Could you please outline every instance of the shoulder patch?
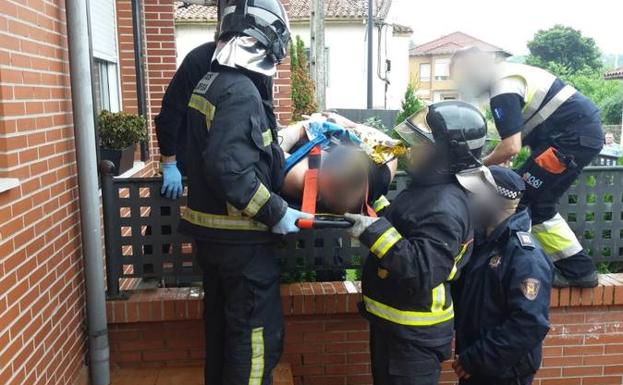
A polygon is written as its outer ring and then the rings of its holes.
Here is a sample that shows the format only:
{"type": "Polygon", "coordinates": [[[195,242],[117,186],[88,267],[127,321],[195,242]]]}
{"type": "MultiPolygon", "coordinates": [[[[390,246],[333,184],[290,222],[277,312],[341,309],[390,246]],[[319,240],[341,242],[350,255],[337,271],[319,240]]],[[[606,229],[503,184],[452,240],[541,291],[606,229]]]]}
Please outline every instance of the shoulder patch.
{"type": "Polygon", "coordinates": [[[529,301],[534,301],[538,295],[539,291],[541,285],[539,280],[534,278],[528,278],[523,280],[521,284],[521,288],[522,292],[526,299],[531,300],[529,301]]]}
{"type": "Polygon", "coordinates": [[[209,72],[201,79],[195,88],[194,93],[205,94],[219,74],[214,72],[209,72]]]}
{"type": "Polygon", "coordinates": [[[534,249],[536,246],[533,238],[531,234],[527,232],[517,232],[516,234],[519,241],[522,247],[528,249],[534,249]]]}

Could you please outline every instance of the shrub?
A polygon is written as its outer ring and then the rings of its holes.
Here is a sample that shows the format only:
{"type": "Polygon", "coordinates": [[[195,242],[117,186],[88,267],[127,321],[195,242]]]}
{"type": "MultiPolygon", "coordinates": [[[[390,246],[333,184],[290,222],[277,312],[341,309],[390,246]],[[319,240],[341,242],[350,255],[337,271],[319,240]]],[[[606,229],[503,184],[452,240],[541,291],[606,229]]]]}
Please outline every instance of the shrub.
{"type": "Polygon", "coordinates": [[[401,104],[401,110],[396,119],[396,125],[401,123],[424,106],[424,104],[417,96],[415,91],[415,87],[411,82],[407,88],[404,98],[401,104]]]}
{"type": "Polygon", "coordinates": [[[106,149],[121,150],[148,138],[146,126],[146,120],[142,117],[137,115],[129,114],[123,112],[113,113],[103,110],[98,117],[98,127],[99,139],[101,147],[106,149]]]}
{"type": "Polygon", "coordinates": [[[293,112],[293,120],[302,120],[302,115],[309,115],[317,111],[318,107],[315,95],[315,87],[310,75],[306,56],[304,43],[298,35],[295,40],[291,45],[290,49],[291,55],[291,70],[292,90],[293,112]]]}

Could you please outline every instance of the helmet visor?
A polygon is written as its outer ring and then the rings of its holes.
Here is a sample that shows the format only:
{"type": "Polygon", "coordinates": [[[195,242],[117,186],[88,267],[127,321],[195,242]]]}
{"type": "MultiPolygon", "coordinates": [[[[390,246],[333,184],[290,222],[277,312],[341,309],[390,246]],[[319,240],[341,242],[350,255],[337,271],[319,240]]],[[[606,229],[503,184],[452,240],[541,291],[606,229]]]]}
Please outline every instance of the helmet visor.
{"type": "Polygon", "coordinates": [[[410,146],[417,146],[423,144],[430,144],[434,143],[432,131],[426,120],[429,110],[428,106],[424,106],[404,121],[395,127],[394,129],[399,136],[410,146]]]}

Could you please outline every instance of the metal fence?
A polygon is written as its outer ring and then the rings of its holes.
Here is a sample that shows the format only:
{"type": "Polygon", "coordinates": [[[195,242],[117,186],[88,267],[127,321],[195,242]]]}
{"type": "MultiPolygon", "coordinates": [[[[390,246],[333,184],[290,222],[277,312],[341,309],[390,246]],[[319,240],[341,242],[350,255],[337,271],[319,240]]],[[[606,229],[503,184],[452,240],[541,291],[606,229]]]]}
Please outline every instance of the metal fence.
{"type": "MultiPolygon", "coordinates": [[[[114,178],[106,173],[103,177],[102,189],[104,208],[107,279],[109,295],[114,296],[119,295],[119,280],[125,278],[158,278],[172,283],[198,280],[201,272],[193,261],[192,241],[176,232],[181,209],[186,203],[185,197],[173,202],[160,195],[161,178],[114,178]]],[[[596,261],[623,261],[623,167],[588,167],[575,184],[561,200],[560,212],[567,219],[585,247],[590,251],[596,261]]],[[[346,269],[358,269],[369,251],[341,230],[302,231],[285,237],[279,246],[277,255],[286,279],[315,279],[319,280],[340,279],[346,269]]],[[[403,174],[397,176],[391,187],[388,196],[390,200],[409,183],[407,177],[403,174]]]]}

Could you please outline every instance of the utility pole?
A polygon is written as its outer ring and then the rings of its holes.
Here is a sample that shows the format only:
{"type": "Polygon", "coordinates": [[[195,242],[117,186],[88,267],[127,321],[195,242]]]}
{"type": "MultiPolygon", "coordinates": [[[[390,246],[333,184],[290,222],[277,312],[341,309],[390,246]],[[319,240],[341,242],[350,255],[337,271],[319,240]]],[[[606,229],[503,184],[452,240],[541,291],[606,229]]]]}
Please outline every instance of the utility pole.
{"type": "Polygon", "coordinates": [[[324,0],[312,0],[311,24],[310,22],[311,30],[310,58],[311,74],[315,84],[315,92],[316,98],[320,111],[326,110],[326,82],[327,76],[325,38],[325,21],[324,0]]]}
{"type": "Polygon", "coordinates": [[[373,20],[373,0],[368,0],[368,9],[367,32],[367,108],[372,110],[373,106],[373,20]]]}

